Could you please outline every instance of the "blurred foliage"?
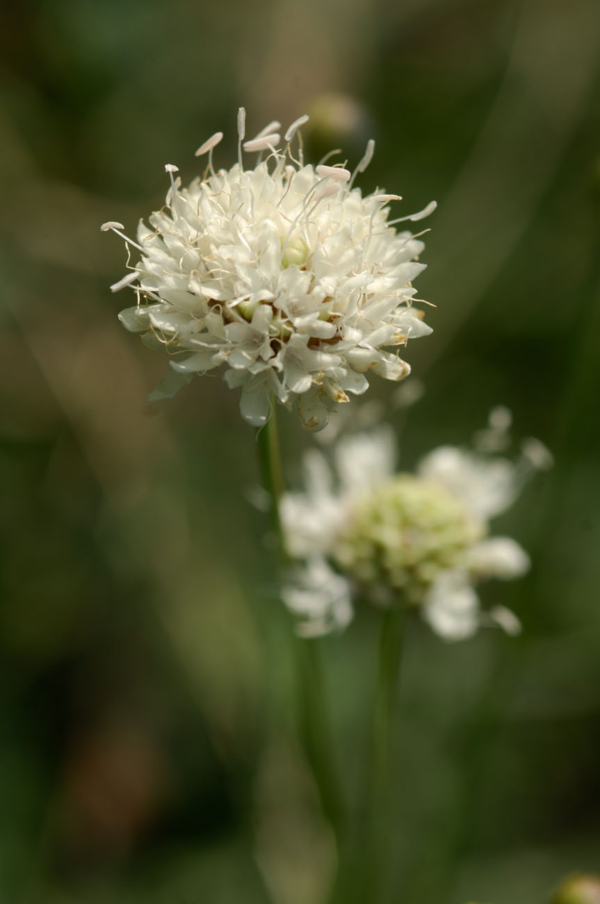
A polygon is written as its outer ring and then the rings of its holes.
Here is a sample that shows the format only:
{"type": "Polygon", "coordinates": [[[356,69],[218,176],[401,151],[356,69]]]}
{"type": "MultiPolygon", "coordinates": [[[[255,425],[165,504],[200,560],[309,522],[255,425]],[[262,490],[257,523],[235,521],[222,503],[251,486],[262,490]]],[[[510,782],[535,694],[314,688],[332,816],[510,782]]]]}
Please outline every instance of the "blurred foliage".
{"type": "MultiPolygon", "coordinates": [[[[257,481],[253,435],[238,416],[236,395],[217,378],[196,380],[172,402],[150,406],[143,401],[161,377],[165,362],[122,331],[115,317],[122,304],[107,289],[123,272],[123,245],[98,229],[109,218],[133,225],[162,201],[165,162],[177,162],[185,179],[194,173],[193,149],[217,128],[227,132],[222,158],[234,149],[236,107],[243,102],[255,126],[313,111],[315,124],[306,136],[315,155],[341,145],[355,162],[371,134],[378,152],[362,183],[401,192],[410,211],[438,198],[419,289],[438,306],[427,314],[436,334],[409,347],[408,357],[427,390],[402,435],[404,464],[440,442],[466,442],[494,403],[512,407],[518,435],[537,435],[552,448],[558,463],[498,525],[530,550],[535,568],[522,583],[489,588],[489,598],[516,609],[526,628],[517,641],[492,633],[449,647],[416,625],[411,633],[403,678],[395,869],[404,900],[417,904],[458,904],[468,898],[506,904],[542,902],[568,871],[597,869],[600,861],[600,535],[598,231],[598,7],[595,0],[305,0],[222,0],[26,0],[0,9],[1,306],[0,456],[1,522],[0,898],[12,904],[125,904],[175,902],[314,904],[329,881],[333,854],[307,770],[294,742],[289,644],[276,593],[264,517],[246,501],[257,481]]],[[[323,642],[338,752],[346,781],[357,784],[373,681],[376,616],[361,612],[345,637],[323,642]]],[[[283,415],[288,480],[297,480],[300,451],[310,440],[283,415]]],[[[389,403],[394,390],[380,384],[371,394],[389,403]]]]}

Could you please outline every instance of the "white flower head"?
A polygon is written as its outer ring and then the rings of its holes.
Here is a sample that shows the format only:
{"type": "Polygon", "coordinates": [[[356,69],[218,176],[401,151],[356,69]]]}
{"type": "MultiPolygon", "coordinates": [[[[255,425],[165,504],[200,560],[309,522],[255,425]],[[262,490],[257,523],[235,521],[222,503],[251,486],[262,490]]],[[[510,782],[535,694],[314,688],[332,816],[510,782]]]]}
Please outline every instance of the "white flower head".
{"type": "Polygon", "coordinates": [[[135,241],[126,237],[120,223],[103,224],[127,241],[128,252],[140,255],[128,274],[111,288],[134,290],[138,303],[120,313],[122,324],[173,356],[169,364],[184,384],[194,374],[221,368],[230,388],[242,387],[241,412],[248,422],[259,427],[268,420],[272,397],[289,407],[295,403],[306,428],[321,429],[336,406],[366,391],[371,371],[389,380],[401,380],[411,369],[393,350],[431,332],[415,305],[413,280],[426,266],[417,260],[425,246],[416,235],[394,228],[403,220],[418,220],[434,211],[434,202],[416,214],[391,220],[388,213],[399,197],[377,191],[364,197],[353,178],[365,169],[375,149],[372,141],[353,174],[345,165],[304,165],[301,144],[296,158],[292,150],[298,131],[308,117],[300,117],[287,129],[282,143],[280,122],[272,122],[253,139],[245,140],[246,118],[242,107],[238,116],[239,160],[231,169],[215,171],[212,155],[224,136],[218,131],[197,150],[199,156],[208,155],[207,172],[184,188],[173,164],[165,166],[171,182],[164,207],[139,224],[135,241]],[[243,153],[254,155],[255,164],[248,168],[243,153]]]}
{"type": "MultiPolygon", "coordinates": [[[[512,581],[529,571],[529,557],[516,541],[507,537],[489,537],[489,520],[513,504],[535,467],[548,467],[551,458],[545,447],[528,442],[517,462],[487,453],[447,446],[433,450],[419,464],[415,473],[394,473],[395,451],[391,429],[383,427],[339,441],[334,451],[334,470],[321,453],[311,450],[306,459],[307,492],[284,495],[280,508],[290,553],[298,557],[326,559],[352,592],[378,605],[393,605],[401,594],[405,603],[419,609],[430,626],[448,641],[472,636],[480,626],[501,626],[508,634],[519,634],[520,624],[512,612],[501,606],[482,611],[475,587],[479,582],[492,578],[512,581]]],[[[326,620],[315,602],[321,632],[325,623],[336,628],[334,611],[329,605],[326,620]]],[[[304,619],[309,619],[309,606],[304,598],[304,619]]]]}

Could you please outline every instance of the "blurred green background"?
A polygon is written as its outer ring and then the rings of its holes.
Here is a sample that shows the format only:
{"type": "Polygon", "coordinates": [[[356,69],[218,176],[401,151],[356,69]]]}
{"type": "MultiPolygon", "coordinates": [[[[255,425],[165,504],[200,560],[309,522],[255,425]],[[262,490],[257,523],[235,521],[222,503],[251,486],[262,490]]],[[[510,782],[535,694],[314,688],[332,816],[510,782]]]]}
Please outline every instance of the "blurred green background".
{"type": "MultiPolygon", "coordinates": [[[[485,588],[486,600],[514,607],[526,629],[516,641],[489,631],[466,643],[447,645],[416,624],[410,634],[404,670],[394,846],[396,879],[406,904],[460,904],[466,900],[534,904],[569,870],[600,870],[600,539],[598,223],[600,169],[598,139],[598,7],[595,0],[170,0],[21,0],[0,9],[0,268],[2,293],[0,470],[1,516],[0,900],[9,904],[265,904],[317,904],[330,877],[332,848],[294,732],[289,642],[278,601],[264,516],[247,501],[257,480],[254,435],[238,415],[238,397],[218,378],[197,379],[172,402],[150,406],[144,400],[165,370],[165,361],[122,330],[115,317],[124,300],[107,289],[124,271],[124,245],[98,228],[108,218],[134,225],[163,202],[166,162],[179,164],[185,181],[195,173],[194,149],[214,130],[226,132],[217,163],[233,161],[237,106],[246,105],[250,130],[312,112],[307,138],[315,156],[341,145],[356,164],[370,135],[377,139],[376,157],[361,184],[402,193],[407,213],[438,199],[418,291],[438,306],[427,313],[435,335],[411,344],[406,355],[427,389],[402,435],[402,461],[408,467],[434,444],[468,441],[494,404],[513,410],[517,436],[537,435],[553,450],[557,463],[497,525],[531,551],[535,567],[525,581],[485,588]]],[[[373,684],[376,616],[362,611],[345,637],[325,640],[326,676],[344,779],[357,783],[373,684]]],[[[300,450],[312,441],[282,412],[287,479],[298,483],[300,450]]],[[[369,396],[389,402],[395,388],[380,381],[369,396]]]]}

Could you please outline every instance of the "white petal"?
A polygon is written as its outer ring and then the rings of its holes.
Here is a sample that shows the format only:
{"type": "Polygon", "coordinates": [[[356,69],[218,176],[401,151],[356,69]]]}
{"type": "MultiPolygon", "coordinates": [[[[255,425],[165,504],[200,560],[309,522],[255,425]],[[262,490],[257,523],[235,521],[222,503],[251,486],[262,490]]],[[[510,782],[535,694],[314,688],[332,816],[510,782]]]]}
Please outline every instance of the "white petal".
{"type": "Polygon", "coordinates": [[[428,592],[423,604],[423,617],[437,634],[448,641],[455,641],[467,638],[475,634],[480,623],[479,600],[466,575],[460,571],[447,571],[440,574],[428,592]]]}
{"type": "Polygon", "coordinates": [[[148,395],[148,401],[152,402],[170,399],[184,386],[189,383],[194,374],[184,374],[176,373],[171,369],[160,382],[153,392],[148,395]]]}
{"type": "Polygon", "coordinates": [[[339,380],[341,386],[345,391],[350,392],[355,395],[362,395],[369,387],[369,383],[366,377],[362,374],[357,373],[352,370],[348,370],[346,374],[339,380]]]}
{"type": "Polygon", "coordinates": [[[406,332],[407,338],[414,339],[429,335],[433,332],[432,328],[425,322],[421,315],[421,312],[417,312],[410,308],[406,308],[394,316],[394,324],[402,329],[406,332]]]}
{"type": "Polygon", "coordinates": [[[149,319],[147,315],[147,309],[139,306],[134,306],[121,311],[118,315],[118,319],[128,331],[135,332],[143,332],[149,329],[149,319]]]}
{"type": "Polygon", "coordinates": [[[350,496],[361,495],[388,478],[394,473],[396,454],[396,449],[394,433],[389,425],[382,425],[369,433],[361,433],[342,439],[334,450],[336,467],[344,493],[350,496]]]}
{"type": "Polygon", "coordinates": [[[318,389],[315,391],[302,394],[297,396],[297,406],[300,417],[304,427],[308,430],[317,432],[323,429],[327,424],[332,413],[336,410],[333,404],[322,390],[318,389]]]}
{"type": "Polygon", "coordinates": [[[494,537],[476,544],[467,551],[467,568],[478,577],[494,577],[506,580],[516,579],[524,575],[530,569],[530,558],[518,543],[507,537],[494,537]]]}
{"type": "Polygon", "coordinates": [[[432,451],[420,462],[418,470],[422,477],[439,481],[464,504],[471,514],[485,521],[506,510],[514,501],[518,494],[519,488],[515,467],[509,460],[502,458],[489,459],[463,450],[457,447],[444,446],[432,451]]]}
{"type": "Polygon", "coordinates": [[[212,349],[207,349],[194,353],[184,360],[170,362],[170,366],[175,372],[182,373],[186,373],[203,372],[219,365],[221,361],[215,360],[215,356],[218,350],[212,349]]]}
{"type": "Polygon", "coordinates": [[[264,425],[268,419],[270,411],[270,405],[269,392],[265,383],[256,388],[248,389],[246,385],[242,391],[240,403],[240,409],[243,417],[252,425],[256,427],[260,427],[264,425]]]}
{"type": "Polygon", "coordinates": [[[311,559],[303,566],[296,570],[293,582],[282,587],[282,597],[284,602],[292,612],[300,618],[297,630],[300,635],[306,637],[322,635],[335,630],[339,631],[345,629],[352,617],[351,593],[349,583],[345,578],[333,571],[323,558],[317,557],[311,559]]]}
{"type": "Polygon", "coordinates": [[[397,356],[389,354],[379,353],[378,359],[373,368],[374,372],[386,379],[393,381],[400,381],[410,374],[411,369],[409,364],[397,356]]]}

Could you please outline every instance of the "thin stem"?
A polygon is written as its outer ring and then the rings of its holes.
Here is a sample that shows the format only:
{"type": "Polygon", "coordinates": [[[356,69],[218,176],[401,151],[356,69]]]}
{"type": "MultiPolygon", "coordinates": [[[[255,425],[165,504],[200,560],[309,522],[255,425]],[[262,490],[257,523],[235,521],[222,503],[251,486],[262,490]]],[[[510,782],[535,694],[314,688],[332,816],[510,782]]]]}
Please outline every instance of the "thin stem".
{"type": "MultiPolygon", "coordinates": [[[[324,815],[330,823],[339,846],[342,832],[343,818],[342,796],[339,788],[338,773],[333,761],[333,746],[330,734],[323,677],[317,640],[301,639],[294,634],[294,651],[296,663],[299,731],[302,744],[317,787],[324,815]]],[[[279,504],[285,489],[277,427],[275,403],[270,419],[258,433],[259,459],[263,483],[271,498],[270,510],[273,527],[276,534],[279,553],[283,564],[289,560],[280,515],[279,504]]]]}
{"type": "Polygon", "coordinates": [[[391,819],[394,783],[395,716],[397,704],[402,645],[406,619],[405,606],[398,605],[387,609],[383,615],[380,639],[377,686],[373,721],[369,789],[365,827],[367,835],[365,849],[365,883],[363,897],[370,904],[374,904],[384,896],[390,862],[391,832],[391,819]]]}
{"type": "Polygon", "coordinates": [[[277,538],[278,549],[282,559],[286,557],[286,546],[280,518],[279,506],[281,498],[285,490],[278,433],[276,408],[274,405],[271,415],[265,426],[258,431],[257,436],[259,463],[263,484],[270,496],[270,511],[272,522],[277,538]]]}
{"type": "Polygon", "coordinates": [[[324,681],[318,640],[296,638],[296,652],[298,676],[298,701],[301,737],[305,752],[317,786],[323,812],[334,832],[339,853],[344,837],[344,809],[339,780],[332,753],[333,747],[324,692],[324,681]]]}

